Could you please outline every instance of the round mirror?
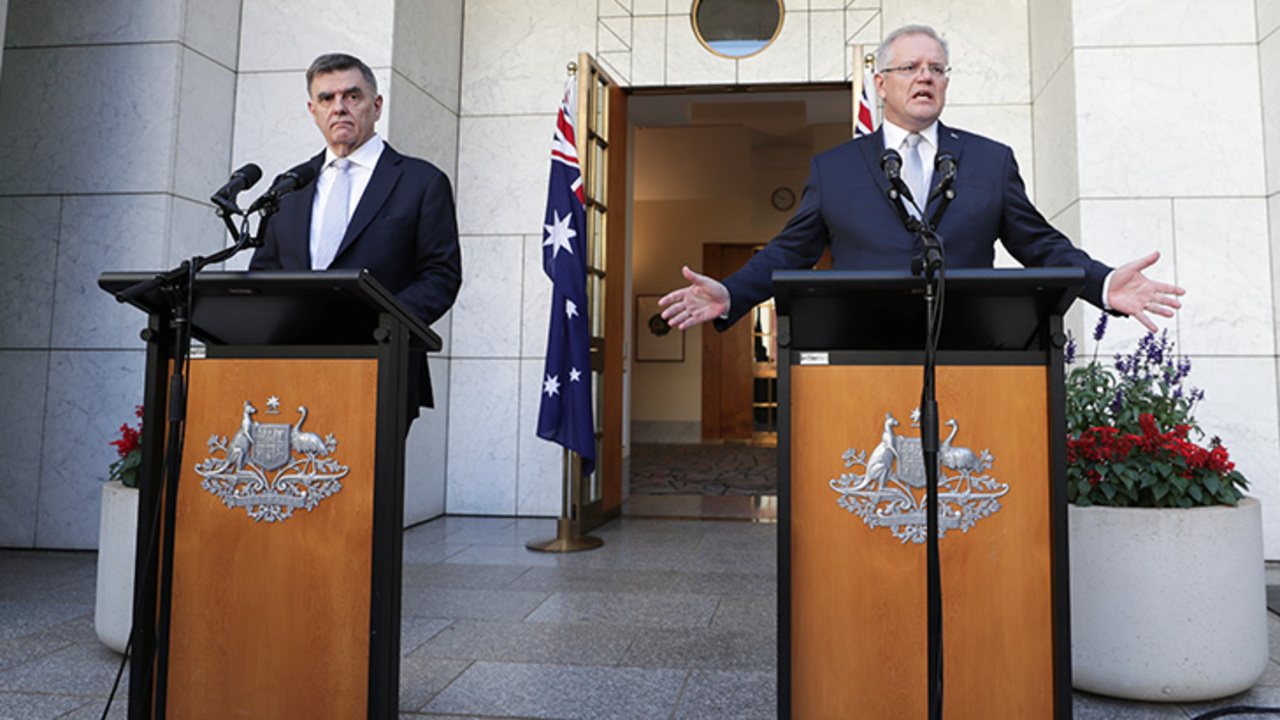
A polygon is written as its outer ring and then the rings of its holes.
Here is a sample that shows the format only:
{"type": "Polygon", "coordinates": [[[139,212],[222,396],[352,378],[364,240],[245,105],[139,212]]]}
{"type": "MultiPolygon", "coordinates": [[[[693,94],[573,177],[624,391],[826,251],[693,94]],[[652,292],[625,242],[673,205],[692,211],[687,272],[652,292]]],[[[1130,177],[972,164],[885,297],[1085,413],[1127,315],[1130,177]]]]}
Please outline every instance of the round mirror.
{"type": "Polygon", "coordinates": [[[782,27],[783,13],[782,0],[695,0],[691,14],[694,30],[700,42],[714,53],[731,58],[744,58],[761,52],[776,38],[782,27]]]}

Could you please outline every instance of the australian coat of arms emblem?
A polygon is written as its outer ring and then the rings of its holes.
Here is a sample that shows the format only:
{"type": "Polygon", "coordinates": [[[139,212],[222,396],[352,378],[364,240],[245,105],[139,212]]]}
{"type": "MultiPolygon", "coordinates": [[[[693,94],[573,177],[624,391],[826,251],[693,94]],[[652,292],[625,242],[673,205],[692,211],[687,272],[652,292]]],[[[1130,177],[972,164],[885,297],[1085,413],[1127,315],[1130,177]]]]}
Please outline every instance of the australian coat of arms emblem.
{"type": "MultiPolygon", "coordinates": [[[[845,468],[863,471],[842,473],[840,477],[829,481],[831,489],[839,494],[838,505],[861,518],[870,528],[886,527],[903,542],[924,543],[927,531],[926,476],[920,438],[900,436],[895,431],[900,424],[891,413],[886,413],[880,441],[870,452],[849,448],[842,456],[845,468]]],[[[955,418],[945,422],[951,431],[938,450],[938,518],[939,538],[944,537],[947,530],[956,529],[966,532],[980,520],[1000,510],[1000,499],[1010,488],[989,475],[994,459],[988,450],[977,453],[966,447],[952,445],[959,428],[955,418]]],[[[918,413],[912,412],[913,426],[918,426],[918,413]]]]}
{"type": "MultiPolygon", "coordinates": [[[[332,457],[338,443],[332,433],[322,438],[318,433],[301,430],[308,414],[305,406],[297,407],[298,417],[294,423],[264,423],[253,420],[257,410],[250,401],[245,401],[238,429],[229,437],[213,434],[206,443],[212,455],[194,468],[204,479],[200,485],[230,508],[244,507],[250,518],[258,521],[275,522],[289,519],[295,509],[313,510],[321,501],[340,491],[343,487],[340,481],[350,470],[332,457]]],[[[279,415],[279,399],[274,396],[268,400],[266,414],[279,415]]]]}

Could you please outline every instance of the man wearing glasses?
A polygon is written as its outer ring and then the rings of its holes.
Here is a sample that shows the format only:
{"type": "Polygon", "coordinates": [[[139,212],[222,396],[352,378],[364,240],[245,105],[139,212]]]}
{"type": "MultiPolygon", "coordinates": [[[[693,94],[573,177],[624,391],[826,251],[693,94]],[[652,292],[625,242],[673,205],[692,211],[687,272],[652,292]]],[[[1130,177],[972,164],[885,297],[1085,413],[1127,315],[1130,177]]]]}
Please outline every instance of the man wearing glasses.
{"type": "Polygon", "coordinates": [[[1158,251],[1114,269],[1093,259],[1048,223],[1028,199],[1010,147],[939,123],[949,81],[949,53],[946,42],[930,27],[912,24],[891,32],[877,49],[875,86],[884,106],[884,122],[876,132],[853,140],[815,157],[799,208],[781,232],[742,269],[720,282],[684,267],[683,274],[691,284],[668,294],[660,301],[667,322],[683,330],[710,320],[722,331],[771,295],[773,270],[811,268],[830,246],[834,269],[906,270],[919,252],[914,235],[906,229],[887,193],[890,185],[881,168],[881,156],[891,148],[902,157],[902,178],[923,215],[930,188],[938,183],[933,162],[940,153],[950,153],[958,165],[954,188],[958,195],[935,228],[944,241],[949,268],[991,268],[997,238],[1023,266],[1083,267],[1087,275],[1082,297],[1098,307],[1133,316],[1154,333],[1157,328],[1148,313],[1172,318],[1184,289],[1148,279],[1142,272],[1158,260],[1158,251]]]}

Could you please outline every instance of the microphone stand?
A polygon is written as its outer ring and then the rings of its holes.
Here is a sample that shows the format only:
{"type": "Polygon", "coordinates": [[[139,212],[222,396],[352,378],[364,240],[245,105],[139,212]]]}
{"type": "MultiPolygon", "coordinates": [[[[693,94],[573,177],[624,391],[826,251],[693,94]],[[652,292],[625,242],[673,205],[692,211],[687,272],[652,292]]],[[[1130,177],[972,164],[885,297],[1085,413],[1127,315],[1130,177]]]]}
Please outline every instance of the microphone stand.
{"type": "MultiPolygon", "coordinates": [[[[174,536],[178,491],[183,457],[191,335],[191,318],[194,302],[194,284],[197,273],[206,266],[225,261],[246,248],[261,246],[263,229],[270,214],[278,210],[278,203],[263,208],[258,237],[250,235],[247,216],[238,231],[232,219],[236,215],[244,215],[232,198],[216,195],[211,198],[235,243],[206,258],[196,255],[173,268],[123,290],[114,295],[118,302],[124,303],[157,291],[164,297],[169,316],[161,325],[172,335],[172,366],[168,392],[166,445],[160,472],[163,502],[157,502],[143,568],[135,582],[135,593],[144,592],[159,598],[154,627],[149,630],[131,627],[128,649],[140,649],[162,666],[168,664],[171,612],[174,536]],[[157,572],[157,538],[163,550],[163,563],[157,572]],[[156,585],[138,588],[154,576],[156,585]]],[[[157,674],[153,664],[148,663],[148,672],[133,672],[130,682],[130,716],[148,706],[157,674]]],[[[167,686],[155,688],[154,707],[165,708],[167,686]]],[[[166,333],[148,328],[142,335],[147,342],[161,341],[166,333]]]]}
{"type": "Polygon", "coordinates": [[[921,441],[926,480],[926,496],[927,632],[928,720],[942,720],[943,700],[943,628],[940,561],[938,538],[939,420],[936,393],[937,342],[939,337],[945,293],[945,259],[941,239],[934,229],[955,194],[951,188],[952,176],[946,176],[925,202],[923,208],[917,207],[912,199],[891,186],[888,195],[908,231],[915,234],[922,247],[922,257],[913,259],[912,269],[913,275],[923,275],[925,282],[926,330],[921,407],[921,441]],[[940,196],[942,200],[931,219],[925,220],[925,213],[931,201],[940,196]],[[907,201],[917,210],[916,216],[907,211],[907,201]]]}

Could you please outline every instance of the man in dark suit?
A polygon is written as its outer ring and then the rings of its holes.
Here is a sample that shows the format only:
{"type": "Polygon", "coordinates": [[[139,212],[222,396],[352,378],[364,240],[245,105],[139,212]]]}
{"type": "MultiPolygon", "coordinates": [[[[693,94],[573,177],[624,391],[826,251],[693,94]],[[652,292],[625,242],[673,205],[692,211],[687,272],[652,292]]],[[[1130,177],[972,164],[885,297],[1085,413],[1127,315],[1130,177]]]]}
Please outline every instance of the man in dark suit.
{"type": "Polygon", "coordinates": [[[720,282],[684,267],[683,274],[692,284],[662,297],[663,317],[682,330],[710,320],[723,330],[772,294],[771,275],[774,270],[811,268],[829,246],[835,269],[907,270],[920,249],[887,194],[889,183],[881,169],[881,158],[886,149],[898,150],[903,158],[903,178],[920,206],[940,177],[930,178],[936,156],[948,152],[956,159],[955,198],[936,228],[944,242],[947,265],[952,268],[988,268],[994,261],[994,243],[998,238],[1016,259],[1027,266],[1080,266],[1087,272],[1083,298],[1104,309],[1134,316],[1153,332],[1157,329],[1147,312],[1172,318],[1184,289],[1147,279],[1142,272],[1160,257],[1156,252],[1115,269],[1094,260],[1049,224],[1029,201],[1010,147],[939,123],[949,80],[948,52],[945,42],[928,26],[912,25],[890,33],[877,51],[876,91],[884,103],[884,122],[875,133],[852,140],[814,158],[799,209],[781,232],[742,269],[720,282]]]}
{"type": "MultiPolygon", "coordinates": [[[[337,53],[318,57],[307,71],[308,107],[328,146],[311,160],[317,181],[281,199],[279,211],[268,223],[263,246],[254,253],[249,269],[323,270],[329,268],[365,268],[402,303],[429,326],[451,308],[461,284],[461,265],[452,192],[448,178],[430,162],[398,154],[374,132],[383,104],[372,70],[357,58],[337,53]]],[[[415,353],[410,371],[410,420],[418,415],[418,406],[431,407],[433,400],[425,356],[415,353]]]]}

